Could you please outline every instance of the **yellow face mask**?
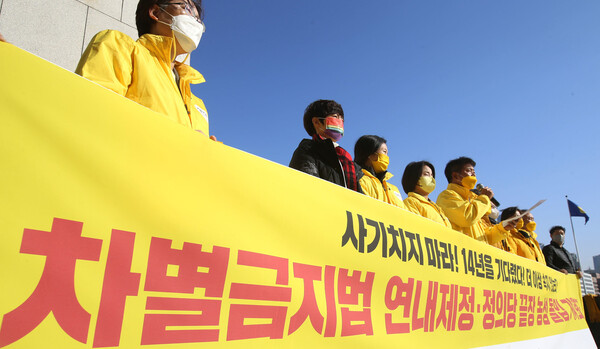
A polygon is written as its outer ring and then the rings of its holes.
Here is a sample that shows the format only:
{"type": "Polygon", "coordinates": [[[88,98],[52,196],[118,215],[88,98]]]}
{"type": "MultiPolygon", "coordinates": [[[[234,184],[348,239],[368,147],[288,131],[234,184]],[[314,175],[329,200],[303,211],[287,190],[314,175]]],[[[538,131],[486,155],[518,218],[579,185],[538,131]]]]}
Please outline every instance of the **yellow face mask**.
{"type": "Polygon", "coordinates": [[[462,186],[470,190],[474,189],[477,182],[477,178],[474,176],[466,176],[462,178],[461,182],[462,186]]]}
{"type": "Polygon", "coordinates": [[[389,158],[386,154],[380,153],[375,154],[378,156],[377,160],[373,161],[372,162],[372,166],[375,172],[375,173],[379,173],[384,172],[387,170],[389,163],[389,158]]]}
{"type": "Polygon", "coordinates": [[[431,176],[421,176],[418,181],[417,184],[422,190],[429,194],[430,193],[435,189],[436,184],[435,179],[431,176]]]}
{"type": "Polygon", "coordinates": [[[536,223],[535,221],[531,221],[526,224],[526,230],[530,232],[534,232],[536,228],[536,223]]]}
{"type": "Polygon", "coordinates": [[[520,229],[523,228],[524,223],[522,219],[519,219],[516,225],[516,229],[520,229]]]}

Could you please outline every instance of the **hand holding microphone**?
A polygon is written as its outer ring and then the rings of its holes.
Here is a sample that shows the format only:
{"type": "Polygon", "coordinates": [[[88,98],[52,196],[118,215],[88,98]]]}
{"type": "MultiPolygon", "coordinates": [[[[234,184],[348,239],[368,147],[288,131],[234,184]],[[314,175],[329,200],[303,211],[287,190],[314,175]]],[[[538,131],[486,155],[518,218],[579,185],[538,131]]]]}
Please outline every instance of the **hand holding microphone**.
{"type": "Polygon", "coordinates": [[[476,187],[479,192],[479,195],[485,195],[489,197],[491,202],[497,207],[501,206],[500,205],[500,203],[493,197],[494,195],[493,191],[488,187],[486,187],[479,183],[476,187]]]}

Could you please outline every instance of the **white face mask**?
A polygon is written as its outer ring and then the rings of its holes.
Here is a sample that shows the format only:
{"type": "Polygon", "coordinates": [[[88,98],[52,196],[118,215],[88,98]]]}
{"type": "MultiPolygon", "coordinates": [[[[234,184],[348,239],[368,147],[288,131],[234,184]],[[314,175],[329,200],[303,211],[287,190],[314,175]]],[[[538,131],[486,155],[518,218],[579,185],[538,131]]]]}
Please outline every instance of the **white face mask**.
{"type": "Polygon", "coordinates": [[[203,24],[199,23],[193,16],[187,15],[181,15],[173,16],[163,9],[163,11],[173,18],[171,24],[159,22],[170,26],[174,33],[178,43],[185,52],[190,53],[196,49],[200,41],[205,28],[203,24]]]}
{"type": "Polygon", "coordinates": [[[492,207],[491,209],[491,213],[489,214],[489,218],[496,220],[497,220],[500,215],[500,211],[495,207],[492,207]]]}

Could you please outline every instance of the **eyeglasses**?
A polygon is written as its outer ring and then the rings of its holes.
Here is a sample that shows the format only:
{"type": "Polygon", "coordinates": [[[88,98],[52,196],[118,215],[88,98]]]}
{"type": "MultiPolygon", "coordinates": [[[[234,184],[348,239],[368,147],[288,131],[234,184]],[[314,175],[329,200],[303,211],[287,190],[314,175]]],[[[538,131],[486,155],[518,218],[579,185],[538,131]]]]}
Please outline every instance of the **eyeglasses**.
{"type": "Polygon", "coordinates": [[[169,6],[170,5],[175,5],[180,7],[181,8],[190,15],[205,28],[205,24],[203,22],[198,16],[194,15],[194,11],[191,5],[187,2],[165,2],[167,3],[158,4],[158,6],[165,7],[169,6]]]}

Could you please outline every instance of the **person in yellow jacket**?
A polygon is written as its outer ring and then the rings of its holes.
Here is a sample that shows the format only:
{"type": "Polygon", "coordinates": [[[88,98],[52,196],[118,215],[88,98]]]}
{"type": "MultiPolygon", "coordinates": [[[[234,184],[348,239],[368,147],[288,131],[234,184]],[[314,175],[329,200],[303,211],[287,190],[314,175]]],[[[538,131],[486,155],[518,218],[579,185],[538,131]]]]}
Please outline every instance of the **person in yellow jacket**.
{"type": "Polygon", "coordinates": [[[531,212],[524,215],[523,220],[524,224],[522,229],[530,235],[529,241],[535,256],[535,260],[545,265],[546,263],[544,255],[542,250],[537,239],[537,233],[535,232],[537,225],[531,212]]]}
{"type": "Polygon", "coordinates": [[[408,196],[404,201],[407,210],[434,221],[451,229],[453,227],[441,208],[435,203],[429,199],[429,195],[435,188],[435,169],[433,165],[426,161],[410,162],[406,167],[402,177],[402,185],[405,192],[408,196]]]}
{"type": "MultiPolygon", "coordinates": [[[[533,219],[533,215],[529,212],[521,219],[517,223],[515,228],[511,230],[506,242],[508,247],[507,251],[514,254],[530,259],[534,260],[546,265],[545,259],[540,247],[536,239],[535,228],[536,225],[533,219]]],[[[506,208],[502,211],[501,220],[504,220],[516,214],[521,214],[521,210],[514,206],[506,208]]]]}
{"type": "Polygon", "coordinates": [[[364,194],[401,208],[405,208],[401,195],[397,187],[388,182],[394,176],[387,171],[389,162],[387,142],[384,138],[374,135],[364,135],[357,140],[354,150],[355,156],[354,161],[361,167],[364,175],[360,178],[359,183],[364,194]]]}
{"type": "Polygon", "coordinates": [[[75,72],[80,75],[157,112],[174,121],[209,136],[208,114],[203,101],[192,94],[190,85],[205,82],[203,76],[190,66],[175,60],[178,55],[188,54],[196,48],[205,29],[201,19],[202,13],[201,0],[180,0],[176,1],[158,0],[139,0],[136,13],[136,23],[139,39],[135,41],[125,34],[114,30],[104,30],[95,35],[82,56],[75,72]]]}
{"type": "Polygon", "coordinates": [[[490,200],[493,196],[493,191],[488,187],[483,187],[480,191],[480,195],[476,194],[471,190],[475,188],[477,181],[474,168],[476,164],[473,160],[467,157],[462,157],[449,161],[444,172],[449,183],[447,189],[440,193],[436,202],[442,209],[450,221],[454,229],[463,233],[477,240],[491,245],[495,245],[508,237],[508,232],[516,226],[516,221],[511,221],[505,227],[501,224],[492,224],[488,216],[491,212],[492,206],[490,200]]]}

